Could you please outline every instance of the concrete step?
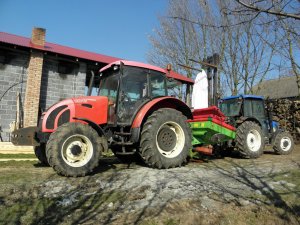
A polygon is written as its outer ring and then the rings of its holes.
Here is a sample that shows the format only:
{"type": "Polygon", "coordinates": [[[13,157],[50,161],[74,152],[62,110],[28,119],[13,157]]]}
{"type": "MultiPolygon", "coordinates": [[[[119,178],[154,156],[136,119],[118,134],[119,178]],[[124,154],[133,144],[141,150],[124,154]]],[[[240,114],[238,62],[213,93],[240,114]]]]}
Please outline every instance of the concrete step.
{"type": "Polygon", "coordinates": [[[10,142],[0,142],[0,154],[34,154],[34,150],[32,146],[16,146],[14,145],[10,142]]]}

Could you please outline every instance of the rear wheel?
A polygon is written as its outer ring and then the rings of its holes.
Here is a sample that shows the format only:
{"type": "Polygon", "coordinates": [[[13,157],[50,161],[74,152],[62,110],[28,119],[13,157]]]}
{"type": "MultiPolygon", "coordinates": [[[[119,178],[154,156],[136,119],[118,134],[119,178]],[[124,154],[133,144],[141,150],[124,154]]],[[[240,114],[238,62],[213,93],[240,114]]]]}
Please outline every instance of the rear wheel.
{"type": "Polygon", "coordinates": [[[236,140],[235,138],[236,145],[240,153],[244,156],[250,158],[256,158],[260,157],[263,153],[265,143],[264,140],[263,134],[260,126],[254,122],[250,121],[247,121],[243,123],[237,128],[236,135],[236,140]]]}
{"type": "Polygon", "coordinates": [[[43,143],[41,144],[39,145],[41,146],[36,146],[34,147],[34,151],[36,156],[39,160],[42,165],[49,166],[49,164],[47,160],[46,153],[45,147],[46,148],[44,143],[43,143]]]}
{"type": "Polygon", "coordinates": [[[141,156],[146,164],[152,167],[159,168],[164,168],[177,167],[182,165],[186,163],[189,151],[191,147],[191,130],[186,121],[186,117],[180,112],[176,110],[167,108],[163,108],[156,111],[149,117],[143,127],[141,138],[141,148],[140,152],[141,156]]]}
{"type": "Polygon", "coordinates": [[[292,136],[287,132],[280,132],[276,135],[273,148],[275,152],[276,153],[281,155],[285,155],[289,154],[293,151],[294,147],[294,142],[292,136]]]}
{"type": "Polygon", "coordinates": [[[98,165],[99,159],[105,145],[105,139],[98,136],[97,132],[89,126],[78,123],[67,123],[57,128],[57,130],[51,134],[49,140],[47,144],[46,149],[47,158],[49,163],[54,169],[57,173],[66,176],[74,176],[72,177],[84,176],[92,171],[98,165]]]}

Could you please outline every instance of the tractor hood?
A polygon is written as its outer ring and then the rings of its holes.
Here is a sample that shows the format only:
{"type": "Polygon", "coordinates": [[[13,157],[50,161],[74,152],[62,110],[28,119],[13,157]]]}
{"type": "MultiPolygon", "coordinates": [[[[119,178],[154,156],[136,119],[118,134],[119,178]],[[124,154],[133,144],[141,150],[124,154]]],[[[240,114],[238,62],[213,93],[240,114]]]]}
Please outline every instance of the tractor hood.
{"type": "Polygon", "coordinates": [[[97,124],[103,124],[107,123],[108,98],[103,96],[86,96],[82,97],[78,97],[74,98],[66,99],[55,104],[50,107],[47,111],[43,113],[41,118],[40,125],[42,132],[52,132],[56,130],[58,126],[60,126],[65,123],[70,122],[79,122],[86,123],[82,121],[82,119],[86,120],[91,121],[97,124]]]}

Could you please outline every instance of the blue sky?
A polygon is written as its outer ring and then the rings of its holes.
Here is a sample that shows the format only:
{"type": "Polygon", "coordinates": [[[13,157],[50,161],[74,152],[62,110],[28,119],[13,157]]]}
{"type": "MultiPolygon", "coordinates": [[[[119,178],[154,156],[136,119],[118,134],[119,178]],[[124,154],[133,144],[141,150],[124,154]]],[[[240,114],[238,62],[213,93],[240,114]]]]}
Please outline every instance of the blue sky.
{"type": "Polygon", "coordinates": [[[150,46],[148,37],[158,25],[158,16],[163,15],[167,7],[167,0],[85,0],[0,0],[0,31],[28,37],[31,37],[31,31],[33,27],[39,27],[46,28],[46,41],[103,54],[137,61],[146,62],[146,54],[150,46]]]}

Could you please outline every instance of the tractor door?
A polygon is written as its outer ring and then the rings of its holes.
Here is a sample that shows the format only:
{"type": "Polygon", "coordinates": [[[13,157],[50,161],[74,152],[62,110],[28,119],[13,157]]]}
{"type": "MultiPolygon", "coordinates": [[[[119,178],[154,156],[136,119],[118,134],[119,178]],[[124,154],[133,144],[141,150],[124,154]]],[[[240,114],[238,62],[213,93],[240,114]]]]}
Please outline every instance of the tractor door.
{"type": "Polygon", "coordinates": [[[262,127],[262,130],[265,136],[268,136],[269,130],[269,122],[267,118],[264,105],[264,101],[261,99],[252,99],[248,98],[244,100],[244,115],[245,117],[254,118],[259,121],[262,127]]]}
{"type": "Polygon", "coordinates": [[[116,113],[117,107],[116,109],[117,104],[118,94],[119,85],[120,75],[118,70],[115,71],[111,69],[111,70],[106,71],[105,74],[102,75],[99,88],[99,92],[98,95],[103,96],[107,96],[108,98],[108,124],[115,124],[116,120],[116,113]]]}
{"type": "Polygon", "coordinates": [[[141,68],[133,67],[124,67],[123,72],[121,79],[121,84],[119,94],[118,108],[117,115],[117,123],[121,125],[130,125],[131,118],[139,108],[142,103],[149,100],[148,82],[147,70],[141,68]]]}

